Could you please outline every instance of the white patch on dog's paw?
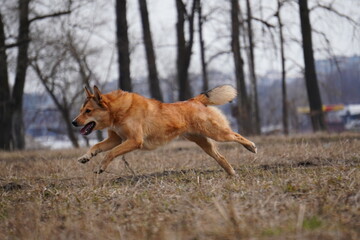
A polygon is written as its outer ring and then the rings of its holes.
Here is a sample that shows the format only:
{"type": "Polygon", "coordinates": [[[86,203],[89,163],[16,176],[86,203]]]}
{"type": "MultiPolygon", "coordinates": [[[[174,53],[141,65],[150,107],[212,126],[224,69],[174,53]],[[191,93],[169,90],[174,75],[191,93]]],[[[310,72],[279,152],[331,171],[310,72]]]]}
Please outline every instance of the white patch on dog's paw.
{"type": "Polygon", "coordinates": [[[257,149],[256,145],[252,142],[253,147],[254,151],[254,153],[257,153],[257,149]]]}
{"type": "Polygon", "coordinates": [[[254,153],[257,153],[257,149],[256,145],[252,142],[251,141],[249,145],[244,145],[245,148],[254,153]]]}

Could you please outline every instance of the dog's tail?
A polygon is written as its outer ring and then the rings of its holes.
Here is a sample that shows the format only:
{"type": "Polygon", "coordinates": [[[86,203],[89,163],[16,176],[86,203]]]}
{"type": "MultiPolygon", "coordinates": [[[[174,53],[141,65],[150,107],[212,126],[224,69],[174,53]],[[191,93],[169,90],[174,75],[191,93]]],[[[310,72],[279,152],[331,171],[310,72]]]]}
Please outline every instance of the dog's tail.
{"type": "Polygon", "coordinates": [[[222,105],[231,101],[236,97],[237,93],[236,89],[230,85],[222,85],[217,87],[216,87],[195,97],[194,100],[195,100],[199,101],[205,105],[222,105]]]}

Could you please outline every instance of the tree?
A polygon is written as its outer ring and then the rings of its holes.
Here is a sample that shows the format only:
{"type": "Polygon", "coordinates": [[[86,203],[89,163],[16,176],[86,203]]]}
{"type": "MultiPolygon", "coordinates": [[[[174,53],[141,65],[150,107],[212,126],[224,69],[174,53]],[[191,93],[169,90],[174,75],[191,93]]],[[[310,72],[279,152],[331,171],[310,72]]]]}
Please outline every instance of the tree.
{"type": "Polygon", "coordinates": [[[235,74],[238,93],[237,100],[238,100],[237,111],[237,120],[239,131],[245,134],[253,134],[252,128],[251,117],[250,104],[247,93],[245,80],[244,69],[244,64],[242,56],[239,38],[240,32],[240,24],[239,20],[240,8],[239,4],[237,0],[231,0],[231,49],[232,49],[235,68],[235,74]]]}
{"type": "Polygon", "coordinates": [[[281,65],[281,69],[282,101],[282,121],[284,134],[286,135],[289,133],[288,118],[287,96],[286,79],[286,62],[284,48],[283,24],[280,11],[282,6],[284,2],[280,0],[277,0],[277,11],[275,15],[277,19],[278,23],[279,30],[280,50],[281,65]]]}
{"type": "Polygon", "coordinates": [[[177,18],[176,28],[177,32],[177,79],[179,86],[179,100],[186,100],[192,97],[191,89],[188,78],[188,70],[190,65],[194,35],[194,18],[197,0],[193,0],[191,8],[190,14],[187,13],[186,7],[182,0],[176,0],[177,18]],[[188,22],[188,34],[189,38],[186,42],[185,35],[185,22],[186,18],[188,22]]]}
{"type": "Polygon", "coordinates": [[[90,87],[90,81],[95,78],[87,59],[92,55],[97,54],[97,50],[88,48],[86,44],[80,45],[81,41],[77,40],[76,37],[71,34],[71,30],[66,30],[62,25],[61,33],[66,31],[65,35],[45,32],[38,32],[37,37],[42,39],[41,44],[34,44],[30,64],[36,75],[53,101],[56,107],[59,111],[63,119],[65,126],[66,134],[72,143],[73,147],[79,147],[78,140],[73,127],[71,124],[74,107],[78,107],[79,98],[83,98],[83,86],[90,87]]]}
{"type": "MultiPolygon", "coordinates": [[[[44,74],[43,69],[39,65],[38,60],[37,59],[32,62],[32,66],[38,77],[38,78],[50,96],[60,113],[63,118],[66,127],[66,131],[69,138],[72,143],[73,147],[78,148],[79,146],[77,138],[75,134],[71,125],[71,107],[74,103],[74,101],[69,101],[64,95],[67,89],[61,89],[63,94],[57,94],[56,92],[61,84],[55,84],[54,81],[58,72],[57,67],[60,65],[58,60],[51,66],[50,70],[49,75],[44,74]]],[[[78,91],[75,96],[80,96],[82,92],[78,91]]]]}
{"type": "Polygon", "coordinates": [[[115,6],[116,14],[116,30],[118,55],[119,75],[119,88],[126,91],[132,91],[132,86],[130,72],[130,53],[129,49],[128,28],[127,19],[126,12],[127,14],[126,5],[126,0],[116,0],[116,8],[115,6]]]}
{"type": "Polygon", "coordinates": [[[59,16],[71,13],[70,8],[71,4],[68,5],[68,10],[42,15],[36,15],[29,19],[30,12],[29,9],[30,0],[18,0],[18,16],[19,22],[17,39],[15,43],[9,45],[5,45],[5,39],[4,22],[1,20],[0,27],[0,45],[4,46],[0,50],[0,56],[2,64],[1,73],[0,88],[4,95],[0,97],[0,112],[2,113],[0,116],[0,123],[6,123],[0,125],[0,131],[3,135],[0,139],[0,149],[8,150],[17,149],[25,149],[25,144],[24,129],[22,111],[24,89],[27,69],[29,64],[28,55],[28,51],[30,40],[30,25],[34,22],[47,18],[59,16]],[[6,48],[17,47],[16,68],[14,85],[11,92],[10,89],[9,79],[7,69],[8,65],[7,63],[6,48]]]}
{"type": "Polygon", "coordinates": [[[0,149],[5,150],[10,150],[12,146],[12,136],[11,131],[12,127],[11,120],[12,115],[11,114],[11,97],[9,84],[8,77],[8,70],[6,49],[5,38],[4,24],[3,22],[1,12],[0,15],[0,132],[1,130],[0,139],[0,149]]]}
{"type": "Polygon", "coordinates": [[[19,0],[19,15],[18,42],[21,43],[18,48],[17,63],[14,88],[12,93],[13,97],[12,122],[13,139],[14,149],[24,149],[25,147],[24,129],[22,113],[22,101],[23,97],[26,74],[27,69],[28,65],[28,57],[29,35],[29,29],[30,25],[29,18],[29,6],[30,0],[19,0]]]}
{"type": "Polygon", "coordinates": [[[155,52],[154,51],[152,38],[151,33],[149,20],[146,0],[139,0],[139,4],[141,16],[142,23],[143,37],[145,48],[147,60],[149,84],[150,84],[150,92],[152,97],[161,101],[163,100],[159,82],[156,64],[155,52]]]}
{"type": "Polygon", "coordinates": [[[198,22],[199,43],[200,49],[201,63],[203,82],[203,91],[207,91],[209,88],[209,83],[207,69],[207,65],[205,57],[205,46],[203,34],[203,25],[205,20],[202,13],[202,1],[200,0],[197,1],[198,22]]]}
{"type": "Polygon", "coordinates": [[[255,71],[255,67],[254,44],[253,35],[254,35],[252,27],[252,13],[251,9],[250,0],[246,0],[247,14],[247,32],[249,47],[249,68],[251,84],[252,88],[253,100],[252,106],[253,112],[253,120],[254,133],[259,134],[261,133],[260,123],[260,119],[258,99],[257,83],[257,79],[255,71]]]}
{"type": "Polygon", "coordinates": [[[308,7],[307,0],[299,0],[299,7],[302,39],[304,60],[305,70],[305,80],[308,97],[310,108],[310,115],[313,128],[314,131],[324,131],[326,128],[322,108],[322,103],[316,74],[312,42],[312,30],[310,21],[309,16],[309,11],[308,7]]]}

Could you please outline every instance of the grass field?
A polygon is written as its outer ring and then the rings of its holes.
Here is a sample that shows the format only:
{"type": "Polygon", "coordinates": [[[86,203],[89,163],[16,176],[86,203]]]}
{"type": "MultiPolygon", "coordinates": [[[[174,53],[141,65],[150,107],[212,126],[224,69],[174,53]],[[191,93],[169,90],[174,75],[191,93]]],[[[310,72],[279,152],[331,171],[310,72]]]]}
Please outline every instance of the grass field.
{"type": "Polygon", "coordinates": [[[29,151],[9,153],[0,152],[0,239],[268,239],[360,239],[360,134],[322,135],[283,137],[256,137],[251,139],[258,145],[258,154],[252,154],[242,147],[232,143],[219,145],[221,151],[229,160],[236,170],[238,176],[230,179],[216,162],[190,142],[176,141],[165,147],[149,152],[139,151],[125,155],[126,159],[135,173],[135,177],[120,158],[116,159],[102,175],[93,174],[103,155],[101,154],[86,165],[77,163],[76,158],[83,154],[86,150],[29,151]]]}

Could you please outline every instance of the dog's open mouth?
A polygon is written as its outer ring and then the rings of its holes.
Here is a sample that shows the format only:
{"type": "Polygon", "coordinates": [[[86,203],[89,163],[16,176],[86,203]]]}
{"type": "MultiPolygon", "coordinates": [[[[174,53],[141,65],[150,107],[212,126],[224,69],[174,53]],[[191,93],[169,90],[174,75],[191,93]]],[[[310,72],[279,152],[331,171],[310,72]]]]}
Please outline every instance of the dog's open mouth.
{"type": "Polygon", "coordinates": [[[92,121],[90,122],[83,127],[80,131],[81,134],[84,135],[89,135],[93,130],[96,124],[94,121],[92,121]]]}

